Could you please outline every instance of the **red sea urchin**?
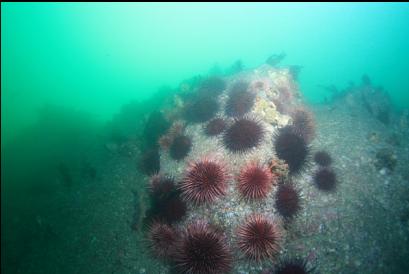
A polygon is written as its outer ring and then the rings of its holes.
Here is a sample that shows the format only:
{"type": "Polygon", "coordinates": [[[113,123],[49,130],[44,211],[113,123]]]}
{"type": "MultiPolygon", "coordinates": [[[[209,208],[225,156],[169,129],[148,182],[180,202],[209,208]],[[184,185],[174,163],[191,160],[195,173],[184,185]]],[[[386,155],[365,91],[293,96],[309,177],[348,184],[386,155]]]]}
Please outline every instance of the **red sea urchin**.
{"type": "Polygon", "coordinates": [[[174,260],[174,269],[176,273],[189,274],[216,274],[227,273],[231,270],[232,258],[231,253],[222,234],[217,230],[210,226],[205,221],[197,221],[187,226],[186,230],[183,234],[182,239],[177,246],[177,249],[174,260]]]}
{"type": "Polygon", "coordinates": [[[174,228],[169,225],[161,223],[157,221],[152,223],[149,227],[148,232],[148,246],[153,255],[158,258],[164,260],[169,260],[173,256],[176,242],[178,237],[177,233],[174,228]]]}
{"type": "Polygon", "coordinates": [[[293,126],[287,126],[280,129],[279,132],[276,136],[274,143],[276,153],[279,159],[283,160],[288,164],[290,173],[296,173],[301,171],[307,161],[308,156],[309,152],[309,147],[304,140],[304,139],[294,132],[293,126]]]}
{"type": "Polygon", "coordinates": [[[239,81],[233,85],[229,93],[227,102],[226,103],[225,111],[228,116],[235,117],[240,117],[247,113],[253,107],[255,98],[255,94],[249,91],[249,85],[247,82],[239,81]]]}
{"type": "Polygon", "coordinates": [[[329,166],[331,165],[332,161],[332,159],[328,152],[324,151],[319,151],[315,153],[314,157],[314,161],[319,165],[324,167],[329,166]]]}
{"type": "Polygon", "coordinates": [[[327,192],[331,192],[335,190],[336,188],[337,181],[336,176],[336,174],[333,169],[325,167],[317,170],[313,176],[314,182],[317,188],[323,191],[327,192]]]}
{"type": "Polygon", "coordinates": [[[240,225],[237,231],[238,240],[237,241],[238,246],[245,256],[246,257],[252,260],[260,261],[269,258],[271,259],[275,257],[279,251],[281,247],[282,235],[281,230],[275,222],[259,214],[254,214],[249,216],[244,224],[240,225]]]}
{"type": "Polygon", "coordinates": [[[238,182],[238,189],[242,197],[247,200],[255,200],[262,199],[266,198],[272,187],[275,179],[276,179],[272,174],[269,168],[261,165],[259,163],[253,162],[243,167],[241,170],[237,180],[238,182]]]}
{"type": "Polygon", "coordinates": [[[234,124],[227,129],[224,134],[223,137],[224,144],[227,149],[233,152],[245,152],[250,149],[258,146],[262,142],[264,135],[264,129],[261,124],[261,123],[255,120],[247,118],[242,118],[235,121],[234,124]]]}
{"type": "Polygon", "coordinates": [[[278,189],[276,193],[276,198],[275,202],[276,208],[278,212],[283,218],[288,219],[292,218],[300,211],[301,207],[300,195],[293,185],[289,183],[281,184],[278,189]]]}
{"type": "Polygon", "coordinates": [[[209,136],[215,136],[221,134],[225,129],[227,125],[224,119],[220,118],[216,118],[207,123],[204,129],[206,135],[209,136]]]}
{"type": "Polygon", "coordinates": [[[225,165],[214,159],[204,158],[204,159],[190,164],[185,177],[180,184],[180,189],[182,192],[182,197],[187,201],[197,205],[213,202],[215,200],[219,197],[225,195],[227,187],[227,180],[229,176],[226,170],[225,165]]]}
{"type": "Polygon", "coordinates": [[[192,143],[190,138],[184,135],[180,135],[174,138],[169,151],[171,157],[175,160],[180,160],[186,157],[189,152],[190,152],[192,143]]]}

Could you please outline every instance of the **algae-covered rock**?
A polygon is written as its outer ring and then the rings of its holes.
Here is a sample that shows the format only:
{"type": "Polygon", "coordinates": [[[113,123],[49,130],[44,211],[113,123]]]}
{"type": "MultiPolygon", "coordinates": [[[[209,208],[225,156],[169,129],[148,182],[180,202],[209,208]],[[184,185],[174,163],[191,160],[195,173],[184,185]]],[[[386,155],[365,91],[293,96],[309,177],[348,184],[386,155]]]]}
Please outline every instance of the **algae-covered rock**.
{"type": "Polygon", "coordinates": [[[280,127],[285,125],[288,124],[290,118],[289,116],[280,114],[277,110],[274,103],[271,101],[267,100],[263,98],[257,97],[256,99],[254,111],[259,116],[268,123],[274,125],[280,126],[280,127]]]}

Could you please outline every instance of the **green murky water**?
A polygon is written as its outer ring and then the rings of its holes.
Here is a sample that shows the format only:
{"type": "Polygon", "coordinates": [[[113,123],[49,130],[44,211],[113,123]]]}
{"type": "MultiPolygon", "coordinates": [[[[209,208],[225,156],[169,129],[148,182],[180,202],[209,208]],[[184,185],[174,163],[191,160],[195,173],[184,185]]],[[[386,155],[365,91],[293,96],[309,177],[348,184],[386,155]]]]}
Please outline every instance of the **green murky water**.
{"type": "MultiPolygon", "coordinates": [[[[303,97],[312,105],[329,103],[334,91],[341,91],[353,83],[360,84],[362,75],[368,75],[373,86],[382,87],[391,99],[392,111],[398,116],[409,107],[409,5],[405,3],[270,4],[266,3],[215,4],[205,3],[192,4],[92,3],[1,3],[1,94],[2,244],[2,272],[11,273],[84,273],[79,266],[53,268],[53,261],[40,270],[30,261],[45,260],[48,255],[38,257],[31,255],[38,245],[36,239],[50,246],[60,242],[61,235],[54,235],[59,226],[47,224],[48,208],[57,204],[62,191],[72,192],[79,184],[75,178],[91,181],[98,180],[106,166],[98,147],[121,151],[117,144],[133,139],[135,147],[144,146],[138,138],[143,129],[147,114],[159,106],[166,105],[167,96],[179,89],[181,81],[199,75],[231,75],[240,64],[244,69],[256,68],[273,54],[286,54],[279,66],[297,66],[301,68],[298,80],[303,97]]],[[[58,207],[50,210],[50,220],[58,215],[58,207]]],[[[118,270],[118,273],[135,273],[130,270],[118,270]]],[[[100,273],[108,273],[108,269],[99,269],[100,273]]],[[[59,262],[65,259],[52,257],[59,262]]]]}
{"type": "Polygon", "coordinates": [[[326,94],[318,85],[331,85],[346,86],[351,81],[357,81],[364,72],[386,88],[398,108],[409,107],[409,85],[407,77],[409,55],[408,21],[408,5],[403,3],[391,4],[253,4],[247,3],[232,6],[228,4],[98,4],[23,4],[3,3],[2,8],[2,141],[7,141],[24,127],[36,121],[38,109],[47,103],[62,105],[89,112],[99,119],[106,120],[119,110],[120,106],[132,99],[142,100],[147,98],[163,85],[175,86],[182,80],[196,74],[206,74],[214,65],[224,70],[239,58],[246,67],[254,67],[273,53],[285,52],[287,56],[283,63],[303,66],[300,82],[304,95],[312,101],[320,101],[326,94]]]}

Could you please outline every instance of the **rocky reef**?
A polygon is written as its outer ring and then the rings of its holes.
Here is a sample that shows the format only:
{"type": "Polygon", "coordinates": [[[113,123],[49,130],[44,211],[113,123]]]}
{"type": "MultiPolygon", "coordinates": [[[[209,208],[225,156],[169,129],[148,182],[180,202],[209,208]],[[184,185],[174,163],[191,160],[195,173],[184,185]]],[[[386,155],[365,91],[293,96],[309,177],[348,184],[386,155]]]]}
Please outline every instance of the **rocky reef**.
{"type": "MultiPolygon", "coordinates": [[[[311,173],[310,157],[311,143],[315,133],[314,117],[304,104],[297,84],[289,68],[279,68],[267,64],[222,77],[212,77],[198,81],[194,85],[182,84],[180,93],[175,95],[174,105],[162,111],[172,125],[159,139],[160,170],[149,180],[151,200],[162,199],[178,191],[178,203],[186,203],[183,217],[171,222],[155,209],[148,209],[145,219],[148,224],[146,235],[152,250],[164,249],[168,251],[165,259],[161,255],[164,270],[177,271],[181,273],[252,273],[268,269],[273,269],[285,252],[287,229],[302,210],[303,201],[302,188],[297,182],[300,177],[311,173]],[[163,234],[158,233],[158,222],[168,226],[163,234]],[[170,180],[175,183],[170,187],[157,185],[170,180]],[[208,247],[219,255],[209,253],[208,247]]],[[[181,212],[172,202],[161,203],[161,210],[181,212]]],[[[306,254],[284,254],[293,258],[306,254]]],[[[324,176],[319,183],[325,185],[328,178],[324,176]]],[[[329,183],[336,184],[334,176],[329,183]]]]}

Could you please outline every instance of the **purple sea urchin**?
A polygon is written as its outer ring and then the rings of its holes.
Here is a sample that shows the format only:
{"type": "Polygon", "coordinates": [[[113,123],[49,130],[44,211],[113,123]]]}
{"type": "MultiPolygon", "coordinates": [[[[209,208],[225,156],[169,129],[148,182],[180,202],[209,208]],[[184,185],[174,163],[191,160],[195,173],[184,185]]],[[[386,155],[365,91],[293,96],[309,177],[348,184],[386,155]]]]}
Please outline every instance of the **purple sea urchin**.
{"type": "Polygon", "coordinates": [[[259,261],[269,258],[270,259],[274,258],[280,250],[281,246],[282,235],[281,230],[275,222],[259,214],[254,214],[249,216],[244,224],[240,225],[237,231],[238,240],[237,243],[239,248],[246,257],[252,260],[259,261]]]}
{"type": "Polygon", "coordinates": [[[186,204],[180,197],[180,195],[178,191],[177,194],[175,194],[166,201],[162,208],[162,213],[160,214],[166,222],[171,223],[175,223],[183,219],[183,218],[186,214],[187,210],[186,204]]]}
{"type": "Polygon", "coordinates": [[[207,136],[215,136],[221,134],[225,129],[227,125],[224,119],[220,118],[216,118],[207,123],[204,129],[207,136]]]}
{"type": "Polygon", "coordinates": [[[228,116],[235,117],[240,117],[247,113],[253,107],[255,98],[255,94],[248,91],[249,86],[250,85],[246,82],[241,81],[234,84],[230,90],[228,99],[226,105],[225,111],[228,116]]]}
{"type": "Polygon", "coordinates": [[[231,269],[232,260],[231,253],[222,234],[218,231],[203,221],[198,221],[189,225],[184,233],[180,242],[177,246],[177,251],[175,255],[175,266],[174,266],[176,273],[182,273],[191,274],[195,273],[200,274],[215,274],[228,273],[231,269]]]}
{"type": "Polygon", "coordinates": [[[262,199],[266,198],[270,191],[273,185],[273,176],[268,168],[254,162],[247,165],[242,168],[238,177],[238,189],[242,197],[247,200],[253,200],[262,199]]]}
{"type": "Polygon", "coordinates": [[[331,165],[332,161],[332,159],[328,152],[324,151],[319,151],[315,153],[314,157],[314,161],[319,165],[324,167],[329,166],[331,165]]]}
{"type": "Polygon", "coordinates": [[[296,258],[287,258],[285,259],[280,261],[278,265],[275,269],[274,271],[267,273],[278,274],[306,274],[314,272],[314,268],[309,268],[307,265],[307,261],[306,259],[296,258]]]}
{"type": "Polygon", "coordinates": [[[328,167],[324,167],[319,169],[318,169],[313,176],[314,182],[317,188],[323,191],[328,192],[334,191],[336,188],[337,181],[336,176],[336,174],[333,169],[327,168],[328,167]]]}
{"type": "Polygon", "coordinates": [[[223,138],[224,144],[227,149],[233,152],[245,152],[250,149],[258,146],[262,142],[264,135],[264,129],[260,122],[247,118],[242,118],[235,121],[233,125],[228,128],[224,133],[223,138]]]}
{"type": "Polygon", "coordinates": [[[292,127],[288,126],[287,127],[281,128],[276,136],[274,143],[276,153],[278,157],[283,160],[288,164],[290,173],[296,173],[301,171],[306,162],[309,151],[309,147],[306,143],[303,138],[302,138],[294,132],[292,127]]]}
{"type": "Polygon", "coordinates": [[[225,166],[218,161],[213,159],[205,158],[201,160],[190,164],[185,177],[180,184],[180,190],[181,188],[183,199],[196,205],[212,202],[219,197],[225,195],[227,187],[227,183],[228,175],[225,166]]]}
{"type": "Polygon", "coordinates": [[[148,221],[153,220],[159,220],[169,224],[177,222],[181,220],[185,215],[187,210],[185,202],[180,198],[180,192],[175,186],[173,178],[171,177],[160,175],[155,175],[151,178],[150,187],[150,207],[147,211],[146,215],[148,221]]]}
{"type": "Polygon", "coordinates": [[[289,183],[281,184],[278,189],[276,193],[275,205],[278,212],[282,217],[286,219],[290,219],[294,217],[299,212],[301,208],[301,204],[299,192],[295,189],[293,185],[289,183]]]}
{"type": "Polygon", "coordinates": [[[176,160],[180,160],[186,157],[189,152],[190,152],[192,143],[190,138],[184,135],[181,135],[174,138],[171,146],[169,152],[171,157],[176,160]]]}

